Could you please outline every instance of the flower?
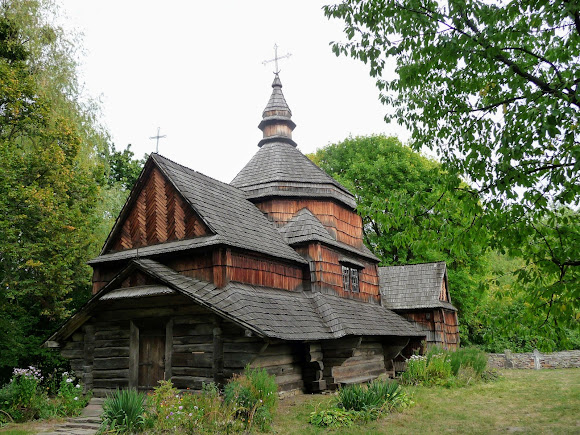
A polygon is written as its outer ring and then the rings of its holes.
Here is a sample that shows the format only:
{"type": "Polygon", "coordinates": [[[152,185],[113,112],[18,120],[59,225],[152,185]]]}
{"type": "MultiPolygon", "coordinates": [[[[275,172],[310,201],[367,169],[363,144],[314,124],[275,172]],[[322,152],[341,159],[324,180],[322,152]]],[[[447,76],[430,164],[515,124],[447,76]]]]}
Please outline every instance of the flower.
{"type": "Polygon", "coordinates": [[[81,388],[80,384],[78,384],[77,383],[76,388],[81,388]]]}
{"type": "Polygon", "coordinates": [[[181,410],[183,409],[183,406],[179,406],[178,409],[181,410]]]}
{"type": "Polygon", "coordinates": [[[78,397],[74,397],[74,400],[77,401],[78,399],[78,397]]]}

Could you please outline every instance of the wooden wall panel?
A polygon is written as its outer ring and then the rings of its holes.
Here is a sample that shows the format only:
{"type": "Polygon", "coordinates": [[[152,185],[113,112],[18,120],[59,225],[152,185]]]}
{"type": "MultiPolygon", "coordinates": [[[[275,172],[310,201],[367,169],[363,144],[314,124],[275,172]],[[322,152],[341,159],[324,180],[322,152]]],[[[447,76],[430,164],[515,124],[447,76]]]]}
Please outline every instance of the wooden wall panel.
{"type": "Polygon", "coordinates": [[[117,251],[150,245],[175,240],[180,240],[209,234],[208,228],[194,211],[157,168],[152,168],[144,185],[140,192],[134,192],[136,196],[128,213],[113,236],[112,247],[111,251],[117,251]]]}
{"type": "Polygon", "coordinates": [[[338,296],[359,299],[367,301],[373,299],[380,302],[380,296],[378,270],[376,265],[358,258],[357,261],[366,267],[359,274],[359,281],[360,291],[357,293],[344,290],[342,282],[342,266],[339,260],[343,255],[336,251],[319,243],[313,243],[305,247],[297,248],[298,253],[310,261],[311,283],[315,291],[324,288],[332,289],[338,296]]]}
{"type": "Polygon", "coordinates": [[[362,219],[353,211],[339,204],[328,200],[303,199],[274,199],[255,204],[257,207],[268,215],[276,225],[281,226],[285,225],[298,211],[304,208],[308,208],[322,223],[329,232],[339,241],[360,249],[363,245],[362,219]]]}
{"type": "Polygon", "coordinates": [[[238,252],[232,252],[229,258],[228,271],[229,280],[258,286],[262,286],[288,290],[295,290],[303,288],[304,273],[302,267],[257,257],[251,257],[246,254],[238,252]]]}
{"type": "Polygon", "coordinates": [[[93,285],[92,290],[92,294],[95,294],[99,291],[113,278],[120,272],[122,265],[94,265],[93,268],[93,274],[92,281],[93,285]]]}

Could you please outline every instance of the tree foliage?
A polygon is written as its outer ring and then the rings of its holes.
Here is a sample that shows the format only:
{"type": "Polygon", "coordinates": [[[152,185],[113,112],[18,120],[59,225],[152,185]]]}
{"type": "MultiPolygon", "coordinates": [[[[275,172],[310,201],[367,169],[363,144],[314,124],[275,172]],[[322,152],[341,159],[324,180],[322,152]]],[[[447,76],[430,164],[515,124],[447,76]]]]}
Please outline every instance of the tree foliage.
{"type": "Polygon", "coordinates": [[[484,289],[482,285],[486,272],[485,251],[488,244],[488,230],[482,227],[475,218],[481,211],[480,203],[465,188],[458,177],[446,172],[440,164],[419,154],[401,143],[396,137],[372,136],[351,138],[323,148],[308,157],[346,187],[355,195],[357,202],[357,211],[362,217],[365,242],[382,261],[381,265],[394,265],[438,261],[446,261],[449,268],[449,278],[454,300],[463,315],[462,322],[463,333],[467,334],[470,314],[474,311],[484,289]]]}
{"type": "Polygon", "coordinates": [[[103,157],[109,148],[108,135],[97,121],[98,111],[95,104],[81,96],[76,74],[75,41],[69,39],[59,27],[50,22],[52,3],[33,0],[10,0],[0,4],[0,168],[0,304],[0,378],[5,377],[11,367],[51,359],[39,347],[43,340],[71,311],[90,296],[90,269],[85,262],[95,254],[103,241],[95,229],[103,220],[103,212],[97,207],[107,186],[105,175],[109,165],[103,157]]]}
{"type": "Polygon", "coordinates": [[[367,63],[381,93],[381,100],[391,108],[385,119],[396,119],[412,131],[415,144],[436,150],[442,162],[448,167],[467,177],[474,195],[480,195],[486,211],[486,225],[494,231],[493,245],[515,256],[524,255],[528,263],[519,276],[522,284],[538,284],[532,295],[547,316],[553,315],[555,322],[571,323],[579,318],[580,302],[578,221],[570,215],[570,210],[577,209],[580,196],[578,111],[580,104],[580,4],[569,0],[488,2],[477,0],[462,1],[408,0],[344,0],[338,4],[324,7],[326,15],[344,20],[347,43],[333,43],[334,53],[348,55],[367,63]],[[395,59],[395,77],[389,79],[388,59],[395,59]]]}

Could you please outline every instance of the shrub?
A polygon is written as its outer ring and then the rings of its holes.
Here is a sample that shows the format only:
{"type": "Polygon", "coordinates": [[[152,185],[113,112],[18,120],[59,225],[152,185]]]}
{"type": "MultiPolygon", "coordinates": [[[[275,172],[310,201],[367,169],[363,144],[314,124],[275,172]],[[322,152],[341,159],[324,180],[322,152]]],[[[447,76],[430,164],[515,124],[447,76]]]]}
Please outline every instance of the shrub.
{"type": "Polygon", "coordinates": [[[47,395],[38,387],[43,378],[39,370],[32,366],[26,369],[15,368],[10,382],[3,387],[0,391],[0,410],[2,410],[0,417],[0,421],[5,421],[8,419],[15,421],[25,421],[40,417],[43,408],[45,408],[47,403],[47,395]]]}
{"type": "Polygon", "coordinates": [[[405,384],[412,385],[418,385],[423,383],[427,378],[427,360],[425,356],[417,355],[412,355],[407,361],[407,366],[405,372],[401,375],[401,379],[405,384]]]}
{"type": "Polygon", "coordinates": [[[246,367],[242,375],[235,375],[232,379],[226,386],[224,392],[224,397],[226,404],[233,406],[237,418],[242,418],[247,424],[248,431],[254,423],[263,431],[269,429],[277,406],[277,391],[278,387],[274,376],[269,375],[265,369],[253,369],[246,367]]]}
{"type": "Polygon", "coordinates": [[[134,390],[118,390],[106,398],[103,404],[102,422],[100,432],[108,431],[112,431],[116,433],[130,433],[143,429],[145,422],[144,414],[145,410],[144,405],[145,395],[134,390]]]}
{"type": "Polygon", "coordinates": [[[460,368],[471,367],[475,372],[478,377],[481,377],[485,370],[486,370],[488,361],[485,352],[473,347],[462,348],[451,354],[451,366],[453,374],[457,376],[459,372],[460,368]]]}
{"type": "Polygon", "coordinates": [[[397,406],[399,400],[404,394],[397,382],[386,380],[375,380],[366,386],[360,385],[353,385],[344,387],[339,390],[338,397],[338,406],[347,410],[358,411],[367,411],[371,409],[389,409],[397,406]]]}

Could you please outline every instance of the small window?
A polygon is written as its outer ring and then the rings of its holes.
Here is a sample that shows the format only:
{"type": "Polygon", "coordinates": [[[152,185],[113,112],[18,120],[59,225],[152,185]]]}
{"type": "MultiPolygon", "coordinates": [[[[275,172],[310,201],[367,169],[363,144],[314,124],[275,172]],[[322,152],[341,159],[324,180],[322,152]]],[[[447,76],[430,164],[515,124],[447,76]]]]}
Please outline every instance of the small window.
{"type": "MultiPolygon", "coordinates": [[[[359,291],[359,270],[352,268],[350,270],[350,277],[351,291],[354,292],[358,293],[359,291]]],[[[343,275],[344,277],[344,272],[343,275]]]]}
{"type": "Polygon", "coordinates": [[[345,292],[350,290],[350,270],[348,267],[344,266],[342,266],[343,288],[345,292]]]}

